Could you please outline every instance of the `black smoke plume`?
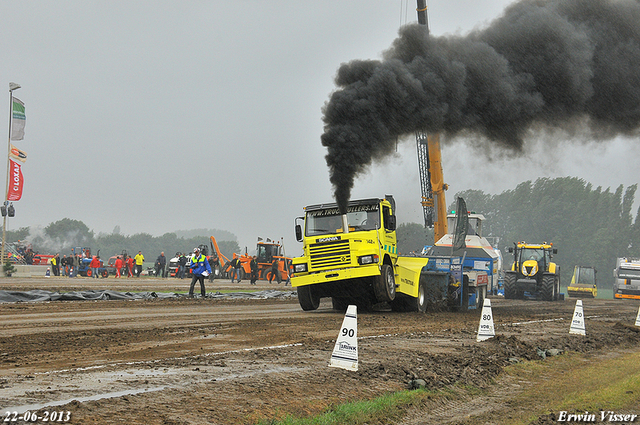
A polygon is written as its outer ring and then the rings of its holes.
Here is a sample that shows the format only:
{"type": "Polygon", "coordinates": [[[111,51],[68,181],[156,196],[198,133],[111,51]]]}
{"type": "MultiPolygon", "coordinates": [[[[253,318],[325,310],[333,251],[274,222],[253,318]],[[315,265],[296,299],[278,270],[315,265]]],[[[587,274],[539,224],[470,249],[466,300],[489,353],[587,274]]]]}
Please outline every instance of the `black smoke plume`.
{"type": "Polygon", "coordinates": [[[357,60],[341,65],[335,80],[337,88],[323,108],[325,128],[321,140],[328,149],[326,159],[338,204],[344,212],[356,177],[373,162],[394,151],[397,137],[421,130],[446,133],[449,137],[461,132],[472,133],[504,147],[520,150],[527,132],[537,127],[566,128],[580,121],[594,135],[604,139],[622,134],[637,135],[640,124],[640,0],[522,0],[512,5],[486,28],[461,36],[430,37],[425,26],[414,24],[402,27],[397,38],[381,60],[357,60]]]}

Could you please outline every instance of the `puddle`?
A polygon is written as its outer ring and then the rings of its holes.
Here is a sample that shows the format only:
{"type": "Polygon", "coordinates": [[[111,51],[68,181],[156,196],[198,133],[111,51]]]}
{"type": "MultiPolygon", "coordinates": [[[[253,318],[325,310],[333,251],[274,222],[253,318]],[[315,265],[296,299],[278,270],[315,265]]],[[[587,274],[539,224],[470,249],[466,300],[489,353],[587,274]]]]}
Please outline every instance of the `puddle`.
{"type": "Polygon", "coordinates": [[[83,402],[100,400],[102,399],[115,398],[129,395],[133,395],[157,391],[161,391],[167,387],[156,387],[154,388],[148,388],[136,390],[132,390],[120,391],[84,397],[76,397],[69,399],[49,402],[41,404],[33,404],[11,407],[1,409],[2,412],[16,412],[20,414],[30,411],[36,411],[48,407],[65,405],[73,401],[83,402]]]}
{"type": "Polygon", "coordinates": [[[215,381],[226,381],[274,373],[288,373],[306,368],[298,366],[290,367],[274,364],[268,359],[264,360],[254,359],[248,361],[242,357],[243,353],[280,349],[301,346],[301,343],[246,348],[188,356],[107,364],[34,373],[27,376],[8,376],[3,386],[0,403],[14,407],[0,408],[0,413],[11,412],[23,413],[67,404],[73,401],[84,402],[169,390],[189,385],[215,381]],[[220,361],[207,360],[218,356],[224,357],[220,361]],[[239,358],[230,358],[229,354],[240,354],[239,358]]]}
{"type": "Polygon", "coordinates": [[[137,367],[111,370],[85,370],[76,373],[58,371],[55,376],[45,375],[33,376],[29,379],[10,379],[3,388],[0,400],[3,404],[14,406],[0,409],[0,413],[34,411],[44,408],[64,405],[73,401],[84,402],[168,390],[201,383],[216,381],[226,381],[275,373],[286,373],[304,369],[298,366],[290,367],[272,364],[268,361],[264,362],[253,361],[249,364],[242,360],[226,359],[222,365],[210,364],[191,364],[183,366],[169,366],[150,369],[137,367]]]}

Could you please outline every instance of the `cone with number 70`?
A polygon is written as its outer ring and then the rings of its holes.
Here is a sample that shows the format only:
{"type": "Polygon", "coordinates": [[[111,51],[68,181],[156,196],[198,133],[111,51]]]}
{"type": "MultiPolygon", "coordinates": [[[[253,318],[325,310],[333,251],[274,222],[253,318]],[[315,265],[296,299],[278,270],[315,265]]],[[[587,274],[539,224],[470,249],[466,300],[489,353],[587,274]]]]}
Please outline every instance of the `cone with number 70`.
{"type": "Polygon", "coordinates": [[[583,309],[582,300],[577,300],[574,310],[572,321],[570,327],[569,333],[571,334],[586,335],[585,323],[583,309]]]}

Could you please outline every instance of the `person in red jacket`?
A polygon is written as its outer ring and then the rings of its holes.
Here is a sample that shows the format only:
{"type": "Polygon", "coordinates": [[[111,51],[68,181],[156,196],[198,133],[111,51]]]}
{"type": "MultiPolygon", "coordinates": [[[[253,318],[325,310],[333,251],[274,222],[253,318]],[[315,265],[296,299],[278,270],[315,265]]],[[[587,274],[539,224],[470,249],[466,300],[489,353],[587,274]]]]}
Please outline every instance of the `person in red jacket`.
{"type": "Polygon", "coordinates": [[[92,277],[97,278],[98,278],[98,270],[100,266],[100,257],[98,256],[93,256],[89,266],[91,270],[92,277]]]}
{"type": "Polygon", "coordinates": [[[133,268],[133,264],[134,262],[133,257],[129,256],[128,255],[126,263],[128,275],[128,277],[132,277],[133,275],[133,271],[132,273],[133,268]]]}
{"type": "Polygon", "coordinates": [[[117,257],[115,261],[116,277],[117,278],[119,278],[121,275],[121,270],[123,266],[123,262],[122,258],[118,257],[117,257]]]}

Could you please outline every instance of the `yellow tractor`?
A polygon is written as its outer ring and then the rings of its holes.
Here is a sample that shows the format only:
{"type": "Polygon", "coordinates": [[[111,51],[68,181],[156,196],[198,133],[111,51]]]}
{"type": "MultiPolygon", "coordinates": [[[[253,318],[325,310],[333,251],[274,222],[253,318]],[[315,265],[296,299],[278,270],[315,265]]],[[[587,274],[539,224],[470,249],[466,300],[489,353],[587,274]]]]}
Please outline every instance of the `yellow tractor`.
{"type": "Polygon", "coordinates": [[[553,248],[552,244],[545,242],[541,244],[531,244],[524,242],[518,242],[507,250],[514,255],[514,261],[510,271],[505,272],[504,293],[506,299],[524,299],[526,293],[535,298],[549,301],[553,301],[564,298],[560,293],[560,267],[555,263],[551,261],[552,255],[557,253],[557,249],[553,248]]]}
{"type": "Polygon", "coordinates": [[[567,289],[568,294],[570,297],[583,298],[583,297],[590,298],[595,298],[597,294],[596,275],[597,271],[594,267],[584,266],[575,266],[571,282],[567,289]]]}

